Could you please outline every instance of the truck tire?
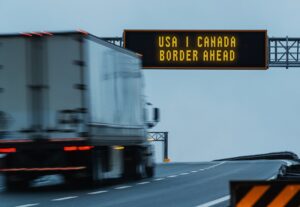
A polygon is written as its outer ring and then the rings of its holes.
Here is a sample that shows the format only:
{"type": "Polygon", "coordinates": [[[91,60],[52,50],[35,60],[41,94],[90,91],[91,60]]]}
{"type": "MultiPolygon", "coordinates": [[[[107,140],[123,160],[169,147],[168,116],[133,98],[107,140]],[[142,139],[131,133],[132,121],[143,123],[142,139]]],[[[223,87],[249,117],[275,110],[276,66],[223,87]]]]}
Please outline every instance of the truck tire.
{"type": "Polygon", "coordinates": [[[87,173],[87,177],[86,178],[87,184],[92,185],[100,184],[103,179],[103,169],[102,165],[101,152],[100,150],[97,150],[92,153],[92,157],[90,169],[87,173]]]}
{"type": "Polygon", "coordinates": [[[146,168],[146,164],[142,161],[138,162],[137,162],[135,166],[135,171],[134,178],[137,179],[141,179],[147,177],[146,168]]]}
{"type": "Polygon", "coordinates": [[[154,177],[155,171],[155,166],[153,165],[151,166],[147,166],[146,169],[146,174],[148,178],[150,178],[154,177]]]}
{"type": "Polygon", "coordinates": [[[30,181],[26,179],[22,179],[22,178],[15,176],[13,177],[9,175],[6,175],[5,178],[5,186],[8,191],[12,191],[23,190],[27,189],[29,187],[29,183],[30,181]]]}
{"type": "Polygon", "coordinates": [[[82,175],[78,176],[70,174],[65,175],[65,180],[67,184],[73,185],[77,187],[83,186],[87,187],[94,186],[100,184],[103,179],[103,169],[101,161],[101,152],[102,151],[98,150],[91,153],[88,163],[88,167],[86,171],[82,175]]]}
{"type": "Polygon", "coordinates": [[[124,158],[124,167],[125,167],[124,171],[124,175],[125,179],[133,179],[135,180],[145,178],[147,177],[146,166],[146,161],[143,157],[144,151],[142,150],[145,150],[138,147],[133,147],[126,150],[125,149],[124,158]]]}

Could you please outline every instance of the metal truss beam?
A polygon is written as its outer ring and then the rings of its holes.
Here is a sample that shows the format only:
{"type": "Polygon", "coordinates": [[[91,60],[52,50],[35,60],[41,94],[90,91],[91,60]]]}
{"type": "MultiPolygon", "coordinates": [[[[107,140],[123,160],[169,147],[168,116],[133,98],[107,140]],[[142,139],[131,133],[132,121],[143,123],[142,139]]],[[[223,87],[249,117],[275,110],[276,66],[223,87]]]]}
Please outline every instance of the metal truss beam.
{"type": "Polygon", "coordinates": [[[116,45],[120,47],[123,47],[123,38],[121,37],[102,37],[101,39],[110,43],[116,45]]]}
{"type": "Polygon", "coordinates": [[[166,162],[169,162],[170,160],[168,156],[168,132],[148,132],[148,140],[151,141],[163,142],[164,148],[164,160],[162,161],[166,162]]]}
{"type": "Polygon", "coordinates": [[[269,47],[269,67],[283,67],[287,68],[292,67],[300,67],[299,52],[300,52],[299,48],[300,44],[300,38],[288,38],[290,37],[283,38],[279,38],[271,37],[273,38],[269,38],[268,43],[269,41],[268,49],[269,47]]]}

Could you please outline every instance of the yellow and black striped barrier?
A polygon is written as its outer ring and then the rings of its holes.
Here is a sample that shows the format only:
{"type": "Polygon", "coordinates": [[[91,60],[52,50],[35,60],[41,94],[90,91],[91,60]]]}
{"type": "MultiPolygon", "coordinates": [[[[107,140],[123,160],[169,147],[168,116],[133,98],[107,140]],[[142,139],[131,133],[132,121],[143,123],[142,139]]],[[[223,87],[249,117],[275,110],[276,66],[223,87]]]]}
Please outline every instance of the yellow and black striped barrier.
{"type": "Polygon", "coordinates": [[[231,207],[300,207],[300,181],[239,181],[233,181],[230,183],[231,203],[231,207]]]}

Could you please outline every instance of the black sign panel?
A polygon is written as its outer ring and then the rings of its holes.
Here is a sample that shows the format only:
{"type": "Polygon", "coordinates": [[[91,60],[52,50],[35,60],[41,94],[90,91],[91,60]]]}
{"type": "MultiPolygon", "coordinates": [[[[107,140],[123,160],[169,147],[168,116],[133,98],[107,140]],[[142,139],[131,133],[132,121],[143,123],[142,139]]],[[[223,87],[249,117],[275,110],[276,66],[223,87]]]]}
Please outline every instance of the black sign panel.
{"type": "Polygon", "coordinates": [[[210,30],[206,31],[202,30],[197,31],[181,30],[124,30],[124,47],[142,55],[143,64],[143,68],[182,69],[267,69],[267,31],[263,30],[226,30],[222,31],[218,30],[210,30]]]}

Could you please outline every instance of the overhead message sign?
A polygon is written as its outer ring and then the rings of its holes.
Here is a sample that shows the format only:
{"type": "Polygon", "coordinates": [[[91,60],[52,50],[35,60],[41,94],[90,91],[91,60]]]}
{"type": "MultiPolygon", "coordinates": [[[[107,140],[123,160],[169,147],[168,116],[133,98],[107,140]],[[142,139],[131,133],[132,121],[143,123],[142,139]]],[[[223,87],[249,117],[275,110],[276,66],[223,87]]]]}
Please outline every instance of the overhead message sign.
{"type": "Polygon", "coordinates": [[[221,30],[210,30],[206,31],[202,30],[197,31],[181,30],[124,30],[124,47],[142,55],[143,64],[143,68],[182,69],[267,69],[267,31],[263,30],[249,30],[245,31],[231,30],[219,31],[221,30]]]}

